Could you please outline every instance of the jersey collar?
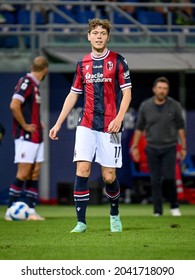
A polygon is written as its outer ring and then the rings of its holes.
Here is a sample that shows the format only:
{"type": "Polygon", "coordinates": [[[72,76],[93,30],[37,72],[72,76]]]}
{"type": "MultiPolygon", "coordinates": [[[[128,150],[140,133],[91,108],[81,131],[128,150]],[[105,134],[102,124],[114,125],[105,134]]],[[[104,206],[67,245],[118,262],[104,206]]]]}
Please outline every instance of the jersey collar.
{"type": "Polygon", "coordinates": [[[30,77],[38,86],[40,83],[40,82],[35,76],[30,73],[27,73],[27,77],[30,77]]]}
{"type": "Polygon", "coordinates": [[[107,49],[105,53],[103,55],[99,56],[96,56],[92,53],[94,52],[91,52],[91,58],[94,60],[101,60],[106,58],[110,52],[111,51],[107,49]]]}

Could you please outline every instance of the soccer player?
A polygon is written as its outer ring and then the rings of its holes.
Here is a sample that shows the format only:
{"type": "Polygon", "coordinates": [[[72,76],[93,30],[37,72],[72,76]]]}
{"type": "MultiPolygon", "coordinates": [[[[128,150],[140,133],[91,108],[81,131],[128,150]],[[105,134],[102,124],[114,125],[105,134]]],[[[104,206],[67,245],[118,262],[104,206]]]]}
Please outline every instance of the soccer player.
{"type": "Polygon", "coordinates": [[[9,197],[8,208],[5,215],[5,220],[12,220],[9,216],[9,209],[14,202],[19,200],[25,183],[26,183],[25,189],[26,201],[30,209],[30,214],[28,218],[30,220],[43,220],[44,218],[39,215],[35,210],[38,194],[38,181],[40,169],[40,165],[44,158],[43,126],[40,119],[40,106],[41,100],[39,88],[39,84],[44,78],[48,71],[48,62],[46,58],[41,56],[38,56],[32,61],[31,72],[26,74],[26,76],[20,78],[15,88],[15,89],[10,106],[13,116],[13,136],[15,140],[15,157],[14,161],[17,165],[17,170],[16,177],[10,186],[9,191],[9,197]]]}
{"type": "Polygon", "coordinates": [[[131,100],[131,83],[129,69],[126,60],[119,54],[111,51],[106,47],[110,37],[111,23],[107,20],[93,19],[89,21],[88,30],[88,40],[91,44],[92,52],[88,54],[77,64],[76,71],[70,92],[65,100],[62,110],[58,118],[56,123],[50,131],[49,135],[52,140],[58,140],[57,135],[64,121],[76,103],[80,95],[84,94],[84,106],[77,126],[75,143],[74,160],[77,164],[75,181],[74,186],[74,199],[78,222],[75,228],[70,232],[75,233],[81,233],[86,231],[86,210],[89,197],[88,179],[90,175],[91,166],[93,159],[101,165],[102,176],[105,183],[105,193],[110,202],[110,226],[111,232],[122,232],[122,226],[119,214],[119,205],[120,187],[116,177],[116,169],[122,166],[121,140],[122,122],[131,100]]]}
{"type": "Polygon", "coordinates": [[[150,172],[154,216],[159,216],[163,214],[162,195],[162,184],[163,180],[169,190],[170,209],[172,216],[181,216],[179,205],[177,198],[177,192],[175,176],[176,157],[177,151],[176,147],[178,142],[178,137],[179,137],[181,146],[180,155],[180,159],[183,160],[186,155],[186,137],[185,133],[184,120],[182,116],[182,110],[180,105],[177,101],[170,97],[168,97],[169,89],[169,82],[167,78],[163,77],[159,77],[154,82],[152,90],[153,90],[154,96],[143,102],[139,109],[137,122],[131,149],[133,157],[138,160],[140,156],[138,148],[138,143],[142,135],[145,130],[147,142],[146,151],[150,172]]]}

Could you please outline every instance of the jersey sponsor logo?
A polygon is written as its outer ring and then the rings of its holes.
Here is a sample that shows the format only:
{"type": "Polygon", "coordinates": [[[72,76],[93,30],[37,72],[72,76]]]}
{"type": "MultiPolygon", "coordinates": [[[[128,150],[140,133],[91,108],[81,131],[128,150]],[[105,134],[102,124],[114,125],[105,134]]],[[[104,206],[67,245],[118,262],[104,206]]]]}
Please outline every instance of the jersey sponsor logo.
{"type": "Polygon", "coordinates": [[[112,61],[108,61],[106,65],[107,70],[112,70],[113,68],[113,62],[112,61]]]}
{"type": "Polygon", "coordinates": [[[101,65],[93,65],[93,68],[97,69],[98,68],[103,68],[103,66],[101,65]]]}
{"type": "Polygon", "coordinates": [[[85,76],[86,82],[87,84],[91,83],[106,82],[112,82],[112,78],[108,78],[104,77],[103,73],[97,72],[99,73],[92,74],[91,75],[88,71],[85,76]]]}

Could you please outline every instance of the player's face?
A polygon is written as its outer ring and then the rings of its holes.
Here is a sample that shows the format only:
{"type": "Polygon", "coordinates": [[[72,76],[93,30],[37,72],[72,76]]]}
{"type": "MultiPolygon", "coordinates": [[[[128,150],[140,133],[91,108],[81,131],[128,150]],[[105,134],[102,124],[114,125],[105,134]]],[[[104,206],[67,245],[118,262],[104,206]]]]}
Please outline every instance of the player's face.
{"type": "Polygon", "coordinates": [[[153,92],[156,100],[160,102],[164,101],[165,100],[167,96],[169,91],[169,87],[167,83],[162,82],[158,82],[156,85],[156,86],[153,87],[153,92]]]}
{"type": "Polygon", "coordinates": [[[106,47],[107,43],[109,39],[109,36],[107,30],[102,28],[101,26],[97,26],[96,28],[91,31],[88,35],[88,39],[91,43],[92,49],[92,51],[103,52],[106,47]]]}

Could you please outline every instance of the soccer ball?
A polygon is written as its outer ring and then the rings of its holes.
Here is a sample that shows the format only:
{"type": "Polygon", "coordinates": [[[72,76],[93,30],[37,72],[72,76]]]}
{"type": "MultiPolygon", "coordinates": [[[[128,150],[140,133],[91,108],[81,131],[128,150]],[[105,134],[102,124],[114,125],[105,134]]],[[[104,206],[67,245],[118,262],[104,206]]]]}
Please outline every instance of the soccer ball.
{"type": "Polygon", "coordinates": [[[9,211],[9,214],[12,220],[18,221],[23,220],[27,220],[27,219],[29,215],[29,206],[25,203],[21,201],[20,201],[13,203],[14,204],[10,207],[9,211]]]}

